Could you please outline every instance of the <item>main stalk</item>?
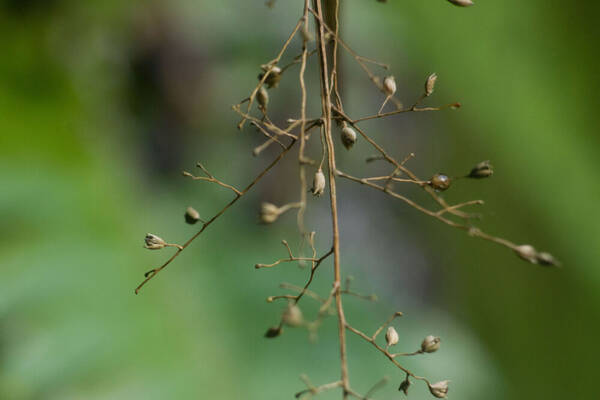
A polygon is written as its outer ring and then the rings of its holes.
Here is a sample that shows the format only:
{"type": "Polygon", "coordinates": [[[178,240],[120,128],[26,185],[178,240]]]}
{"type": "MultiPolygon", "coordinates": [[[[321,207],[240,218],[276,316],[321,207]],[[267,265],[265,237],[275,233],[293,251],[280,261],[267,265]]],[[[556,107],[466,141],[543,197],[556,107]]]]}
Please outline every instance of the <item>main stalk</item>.
{"type": "Polygon", "coordinates": [[[331,94],[334,87],[337,74],[337,48],[335,44],[332,53],[333,64],[330,71],[328,64],[328,53],[325,38],[326,29],[320,21],[325,21],[333,31],[337,33],[337,18],[339,6],[338,0],[313,0],[314,7],[318,17],[316,18],[321,87],[321,98],[323,121],[323,132],[325,139],[327,154],[333,238],[334,266],[334,282],[336,307],[338,318],[338,327],[340,350],[341,372],[341,378],[343,390],[343,398],[347,398],[350,390],[347,363],[346,340],[346,322],[342,303],[339,234],[339,225],[337,201],[335,151],[332,136],[332,111],[331,94]],[[324,15],[324,4],[328,13],[324,15]]]}

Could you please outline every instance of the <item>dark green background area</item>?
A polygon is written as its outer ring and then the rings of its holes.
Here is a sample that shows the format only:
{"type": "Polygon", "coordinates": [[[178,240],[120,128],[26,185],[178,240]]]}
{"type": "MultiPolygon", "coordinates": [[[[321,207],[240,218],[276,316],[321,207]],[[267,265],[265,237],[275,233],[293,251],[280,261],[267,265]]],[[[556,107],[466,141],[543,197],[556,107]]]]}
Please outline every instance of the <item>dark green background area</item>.
{"type": "MultiPolygon", "coordinates": [[[[304,283],[308,272],[289,264],[270,270],[254,270],[255,262],[268,263],[286,255],[279,242],[283,237],[297,247],[295,216],[286,214],[274,226],[257,225],[259,202],[292,203],[298,197],[296,164],[292,156],[222,218],[136,297],[132,292],[146,270],[161,263],[172,250],[150,252],[141,247],[146,231],[182,243],[196,231],[182,221],[185,208],[192,204],[204,218],[215,214],[232,195],[218,186],[183,179],[179,173],[201,160],[220,179],[242,187],[274,157],[275,149],[254,159],[250,150],[262,140],[253,130],[236,131],[237,116],[229,110],[255,86],[259,65],[273,58],[301,12],[303,2],[279,0],[271,11],[261,1],[146,1],[2,0],[0,8],[0,399],[282,399],[302,389],[301,372],[317,384],[338,380],[339,364],[335,317],[327,319],[313,344],[304,330],[290,329],[274,341],[262,338],[266,328],[276,323],[284,303],[265,303],[266,296],[283,293],[279,282],[304,283]]],[[[492,179],[458,182],[444,196],[450,203],[482,198],[482,229],[550,252],[563,261],[563,269],[551,270],[524,263],[504,248],[473,238],[421,215],[403,204],[347,182],[339,182],[344,272],[354,276],[355,291],[379,294],[375,304],[348,297],[347,314],[353,324],[369,332],[397,309],[406,315],[395,324],[400,336],[399,351],[413,351],[429,333],[443,337],[439,352],[405,361],[412,370],[433,380],[452,379],[450,399],[595,399],[598,351],[595,344],[600,321],[600,220],[598,216],[598,72],[596,3],[547,0],[478,1],[476,7],[461,10],[443,0],[378,2],[355,0],[342,2],[342,36],[362,55],[389,63],[398,84],[398,97],[408,104],[421,93],[425,77],[435,71],[440,78],[428,105],[462,102],[461,110],[403,115],[363,124],[366,130],[398,159],[414,151],[410,166],[423,178],[441,170],[456,177],[487,158],[497,169],[492,179]]],[[[403,377],[385,358],[354,337],[349,338],[350,376],[356,390],[364,392],[385,374],[391,382],[376,398],[401,398],[396,389],[403,377]]],[[[375,113],[383,99],[349,57],[342,56],[342,89],[348,114],[357,117],[375,113]]],[[[278,122],[298,115],[297,69],[292,68],[272,95],[270,113],[278,122]]],[[[361,139],[350,153],[338,148],[340,168],[361,176],[387,171],[363,160],[374,152],[361,139]]],[[[330,246],[327,198],[309,199],[308,226],[316,230],[320,253],[330,246]]],[[[317,70],[307,68],[311,116],[319,111],[317,70]]],[[[324,264],[314,289],[325,295],[331,286],[331,264],[324,264]]],[[[409,398],[430,399],[425,387],[415,384],[409,398]]],[[[301,306],[308,319],[316,316],[318,306],[308,300],[301,306]]],[[[433,208],[423,194],[407,189],[408,195],[433,208]]],[[[299,53],[300,41],[294,41],[284,61],[299,53]]],[[[318,159],[317,146],[308,149],[318,159]]],[[[338,392],[321,398],[340,398],[338,392]]]]}

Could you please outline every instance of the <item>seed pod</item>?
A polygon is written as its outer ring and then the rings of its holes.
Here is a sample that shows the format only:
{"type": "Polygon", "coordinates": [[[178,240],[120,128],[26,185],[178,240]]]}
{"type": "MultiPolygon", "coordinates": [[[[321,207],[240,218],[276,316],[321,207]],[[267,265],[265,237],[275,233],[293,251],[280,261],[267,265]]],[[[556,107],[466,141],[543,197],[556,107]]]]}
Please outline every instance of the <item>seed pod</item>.
{"type": "MultiPolygon", "coordinates": [[[[265,82],[269,88],[276,88],[278,85],[281,78],[282,73],[282,69],[277,66],[273,66],[270,73],[265,80],[265,82]]],[[[269,65],[262,65],[261,67],[264,72],[258,75],[258,79],[261,80],[269,69],[269,65]]]]}
{"type": "Polygon", "coordinates": [[[425,338],[421,345],[421,351],[425,353],[432,353],[436,351],[440,348],[440,344],[441,340],[439,337],[435,337],[435,336],[430,335],[426,337],[425,338]]]}
{"type": "Polygon", "coordinates": [[[540,265],[547,266],[559,266],[561,265],[559,261],[554,258],[550,253],[545,252],[541,252],[537,254],[537,260],[540,265]]]}
{"type": "Polygon", "coordinates": [[[313,180],[313,185],[311,191],[313,195],[317,197],[321,196],[324,192],[326,183],[325,181],[325,177],[323,173],[321,168],[319,168],[317,172],[315,174],[313,180]]]}
{"type": "Polygon", "coordinates": [[[280,208],[271,203],[263,202],[261,205],[261,209],[259,214],[260,222],[264,224],[270,224],[276,221],[279,216],[281,212],[280,208]]]}
{"type": "Polygon", "coordinates": [[[425,94],[426,96],[430,96],[434,91],[435,85],[436,82],[438,77],[436,73],[432,73],[427,79],[425,85],[425,94]]]}
{"type": "Polygon", "coordinates": [[[164,240],[156,235],[149,233],[145,236],[145,243],[144,247],[148,249],[155,250],[164,248],[167,244],[164,240]]]}
{"type": "Polygon", "coordinates": [[[343,144],[347,150],[350,150],[355,143],[357,138],[357,135],[354,129],[346,125],[347,126],[344,126],[341,132],[341,139],[343,144]]]}
{"type": "Polygon", "coordinates": [[[307,24],[303,24],[301,31],[302,38],[304,42],[310,42],[314,40],[314,38],[312,34],[309,30],[307,24]]]}
{"type": "Polygon", "coordinates": [[[533,246],[525,244],[526,245],[521,245],[516,247],[514,250],[519,257],[531,263],[536,264],[538,263],[538,256],[537,252],[533,246]]]}
{"type": "Polygon", "coordinates": [[[280,335],[283,331],[284,330],[280,327],[270,327],[267,331],[264,336],[267,338],[274,338],[280,335]]]}
{"type": "Polygon", "coordinates": [[[259,104],[262,109],[266,110],[269,100],[269,96],[267,90],[262,86],[261,86],[257,93],[256,97],[259,104]]]}
{"type": "Polygon", "coordinates": [[[405,380],[401,382],[401,383],[398,390],[404,392],[405,395],[408,395],[408,390],[411,384],[410,379],[409,381],[409,376],[407,375],[405,380]]]}
{"type": "Polygon", "coordinates": [[[303,315],[300,309],[297,305],[293,304],[289,304],[287,308],[283,311],[282,318],[283,323],[289,326],[293,327],[297,327],[303,325],[303,315]]]}
{"type": "Polygon", "coordinates": [[[451,3],[457,6],[464,7],[466,7],[474,5],[473,1],[469,0],[447,0],[451,3]]]}
{"type": "Polygon", "coordinates": [[[429,389],[432,395],[437,398],[447,398],[449,380],[445,380],[432,384],[429,385],[429,389]]]}
{"type": "Polygon", "coordinates": [[[194,224],[198,222],[200,218],[198,211],[191,207],[188,207],[185,214],[185,221],[189,224],[194,224]]]}
{"type": "Polygon", "coordinates": [[[484,178],[491,176],[493,173],[493,166],[491,165],[489,160],[487,160],[479,163],[474,167],[473,167],[468,176],[469,178],[473,178],[477,179],[484,178]]]}
{"type": "Polygon", "coordinates": [[[384,79],[383,84],[383,89],[386,95],[391,97],[395,94],[397,87],[396,89],[396,84],[394,76],[388,76],[384,79]]]}
{"type": "Polygon", "coordinates": [[[398,343],[399,339],[399,338],[398,334],[394,327],[389,326],[387,330],[385,337],[387,345],[389,346],[393,346],[398,343]]]}
{"type": "Polygon", "coordinates": [[[450,178],[446,175],[441,173],[436,173],[428,182],[428,183],[431,187],[437,191],[443,191],[447,190],[450,186],[451,182],[450,178]]]}

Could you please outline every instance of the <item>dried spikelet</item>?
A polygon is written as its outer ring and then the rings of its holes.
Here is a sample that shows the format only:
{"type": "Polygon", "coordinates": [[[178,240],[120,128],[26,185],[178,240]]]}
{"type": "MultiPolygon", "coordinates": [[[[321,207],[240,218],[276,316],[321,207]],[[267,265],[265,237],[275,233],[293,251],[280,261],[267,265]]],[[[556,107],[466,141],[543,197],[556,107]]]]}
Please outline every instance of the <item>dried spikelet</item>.
{"type": "MultiPolygon", "coordinates": [[[[273,66],[270,72],[265,80],[265,82],[269,88],[276,88],[281,80],[282,70],[279,66],[273,66]]],[[[269,70],[270,66],[268,65],[262,65],[261,68],[264,72],[259,74],[258,77],[259,80],[262,80],[266,72],[269,70]]]]}
{"type": "Polygon", "coordinates": [[[438,77],[436,73],[432,73],[427,79],[425,85],[425,94],[426,96],[430,96],[434,91],[435,85],[436,82],[438,77]]]}
{"type": "Polygon", "coordinates": [[[491,165],[489,160],[486,160],[479,163],[474,167],[473,167],[468,176],[470,178],[477,178],[475,179],[485,178],[491,176],[493,173],[493,166],[491,165]]]}
{"type": "Polygon", "coordinates": [[[280,335],[283,331],[284,330],[280,327],[270,327],[267,331],[264,336],[267,338],[274,338],[280,335]]]}
{"type": "Polygon", "coordinates": [[[356,142],[357,138],[357,134],[354,129],[353,129],[347,125],[342,128],[341,135],[341,139],[344,146],[347,150],[350,150],[356,142]]]}
{"type": "Polygon", "coordinates": [[[261,223],[266,224],[270,224],[276,221],[281,213],[280,208],[273,204],[268,202],[262,202],[259,216],[261,223]]]}
{"type": "Polygon", "coordinates": [[[432,384],[429,385],[429,389],[432,395],[437,398],[447,398],[449,380],[445,380],[432,384]]]}
{"type": "Polygon", "coordinates": [[[145,242],[144,247],[148,249],[155,250],[164,248],[167,244],[163,239],[156,235],[149,233],[147,233],[145,237],[144,242],[145,242]]]}
{"type": "Polygon", "coordinates": [[[383,89],[386,95],[389,96],[393,96],[395,93],[397,89],[395,80],[394,76],[388,76],[384,79],[383,84],[383,89]]]}
{"type": "Polygon", "coordinates": [[[530,245],[524,244],[525,245],[520,245],[515,248],[515,253],[522,259],[535,264],[537,263],[537,252],[534,247],[530,245]]]}
{"type": "Polygon", "coordinates": [[[317,197],[321,196],[324,192],[326,183],[324,174],[323,173],[321,168],[319,168],[315,174],[313,180],[313,185],[311,191],[312,194],[317,197]]]}
{"type": "Polygon", "coordinates": [[[283,311],[282,318],[283,323],[289,326],[293,327],[297,327],[302,325],[304,320],[303,319],[303,315],[300,309],[297,305],[293,304],[289,304],[287,308],[283,311]]]}
{"type": "Polygon", "coordinates": [[[427,353],[432,353],[436,351],[440,348],[440,343],[441,341],[439,337],[435,337],[435,336],[430,335],[426,337],[425,338],[421,345],[421,351],[427,353]]]}
{"type": "Polygon", "coordinates": [[[473,1],[469,0],[447,0],[451,3],[457,6],[464,7],[466,7],[474,5],[473,1]]]}
{"type": "Polygon", "coordinates": [[[393,346],[398,343],[399,339],[399,336],[395,328],[390,326],[387,330],[385,337],[387,345],[389,346],[393,346]]]}
{"type": "Polygon", "coordinates": [[[269,100],[269,96],[267,90],[262,86],[261,86],[256,95],[258,103],[263,110],[266,110],[269,100]]]}
{"type": "Polygon", "coordinates": [[[429,186],[430,186],[437,191],[444,191],[448,189],[450,187],[451,183],[451,179],[446,175],[441,173],[436,173],[428,182],[429,186]]]}
{"type": "Polygon", "coordinates": [[[197,223],[200,219],[200,215],[199,215],[198,211],[191,207],[188,207],[185,214],[185,221],[189,224],[193,224],[197,223]]]}

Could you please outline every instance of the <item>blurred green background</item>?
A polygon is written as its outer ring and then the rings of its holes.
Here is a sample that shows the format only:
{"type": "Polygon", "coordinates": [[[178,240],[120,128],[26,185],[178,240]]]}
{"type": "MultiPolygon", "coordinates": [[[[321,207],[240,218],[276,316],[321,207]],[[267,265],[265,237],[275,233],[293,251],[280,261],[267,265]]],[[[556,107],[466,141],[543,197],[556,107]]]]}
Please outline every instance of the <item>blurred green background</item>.
{"type": "MultiPolygon", "coordinates": [[[[253,264],[283,258],[282,237],[297,245],[294,215],[287,214],[272,226],[257,225],[257,209],[263,199],[280,204],[297,200],[297,168],[292,156],[233,208],[136,297],[132,292],[146,270],[161,263],[172,251],[150,252],[141,247],[146,231],[183,243],[196,229],[183,223],[183,211],[190,204],[208,218],[230,199],[230,193],[214,185],[186,180],[179,175],[200,160],[221,179],[242,187],[272,159],[276,148],[255,159],[250,150],[262,140],[253,130],[236,131],[237,116],[229,109],[253,89],[259,65],[273,58],[301,12],[303,1],[278,1],[272,10],[262,0],[158,1],[1,0],[0,5],[0,243],[0,399],[288,399],[304,387],[298,376],[305,372],[316,385],[339,379],[336,318],[328,319],[311,345],[304,330],[289,329],[277,340],[263,339],[264,330],[277,322],[284,303],[265,303],[266,296],[284,293],[279,282],[304,283],[308,272],[289,264],[277,269],[255,271],[253,264]]],[[[453,176],[466,172],[478,161],[492,159],[497,173],[482,182],[459,181],[445,196],[450,202],[484,198],[482,228],[521,243],[531,243],[563,260],[564,268],[552,271],[524,263],[504,248],[475,239],[433,221],[398,202],[348,182],[340,182],[343,267],[360,293],[378,293],[376,304],[347,298],[347,314],[353,324],[369,332],[397,309],[406,314],[397,324],[401,351],[412,351],[428,333],[442,336],[442,349],[434,354],[405,361],[409,368],[434,380],[451,379],[450,399],[579,399],[596,397],[600,297],[598,185],[598,25],[593,17],[600,11],[599,3],[534,0],[478,1],[476,7],[461,10],[443,0],[378,2],[355,0],[342,2],[342,34],[360,54],[392,64],[400,98],[408,104],[420,94],[425,77],[435,71],[440,77],[429,105],[461,101],[462,110],[399,116],[363,125],[398,159],[414,151],[410,166],[423,178],[442,170],[453,176]]],[[[404,376],[366,343],[349,337],[350,373],[354,388],[363,393],[385,374],[391,381],[375,398],[401,398],[396,388],[404,376]]],[[[374,113],[383,99],[353,62],[344,56],[342,74],[346,111],[356,117],[374,113]]],[[[271,94],[271,113],[278,122],[298,115],[297,68],[271,94]]],[[[371,149],[361,140],[350,153],[340,148],[340,168],[362,176],[383,171],[382,166],[363,164],[371,149]]],[[[309,199],[308,226],[317,230],[320,252],[330,246],[327,199],[309,199]]],[[[311,114],[318,112],[316,69],[308,68],[311,114]]],[[[331,267],[323,267],[315,288],[324,294],[330,288],[331,267]]],[[[411,399],[431,398],[422,384],[411,387],[411,399]]],[[[306,300],[302,309],[308,318],[316,316],[317,306],[306,300]]],[[[299,53],[300,43],[295,40],[284,62],[299,53]]],[[[419,192],[408,194],[432,206],[419,192]]],[[[337,391],[321,398],[339,398],[337,391]]]]}

